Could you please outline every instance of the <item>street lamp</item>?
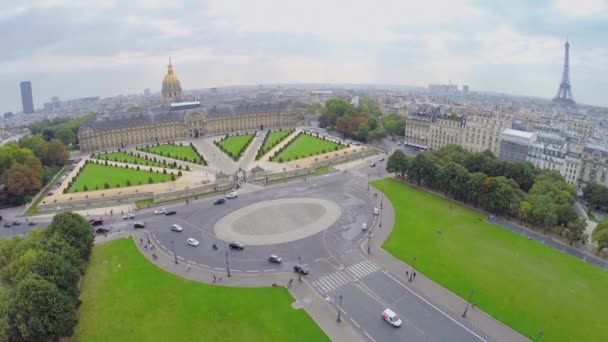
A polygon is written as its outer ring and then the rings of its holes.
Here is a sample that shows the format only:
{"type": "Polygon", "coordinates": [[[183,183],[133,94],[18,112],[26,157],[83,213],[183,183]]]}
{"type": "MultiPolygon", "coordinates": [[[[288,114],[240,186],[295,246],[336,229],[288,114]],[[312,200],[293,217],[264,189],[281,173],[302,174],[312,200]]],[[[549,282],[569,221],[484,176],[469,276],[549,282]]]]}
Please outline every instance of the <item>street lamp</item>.
{"type": "Polygon", "coordinates": [[[343,297],[342,293],[339,297],[338,311],[337,322],[341,322],[341,310],[343,297]]]}
{"type": "Polygon", "coordinates": [[[383,162],[379,161],[378,164],[378,176],[380,179],[381,175],[381,168],[382,170],[381,163],[383,162]]]}
{"type": "Polygon", "coordinates": [[[369,180],[370,174],[368,171],[367,178],[367,190],[369,193],[369,180]]]}
{"type": "Polygon", "coordinates": [[[150,243],[151,241],[150,242],[150,237],[149,232],[146,232],[147,236],[147,242],[150,243]]]}
{"type": "Polygon", "coordinates": [[[370,227],[370,230],[368,234],[368,240],[367,253],[370,254],[371,254],[371,239],[373,235],[370,227]]]}
{"type": "Polygon", "coordinates": [[[380,208],[379,223],[379,228],[382,228],[382,205],[380,208]]]}
{"type": "MultiPolygon", "coordinates": [[[[301,275],[301,268],[298,272],[298,280],[300,281],[302,280],[301,275]]],[[[301,265],[301,256],[298,256],[298,265],[301,265]]]]}
{"type": "Polygon", "coordinates": [[[178,264],[178,261],[176,253],[175,254],[174,242],[175,241],[171,240],[171,243],[174,256],[174,260],[175,264],[178,264]]]}
{"type": "Polygon", "coordinates": [[[467,312],[470,305],[471,300],[474,294],[474,290],[472,289],[471,289],[468,297],[466,306],[464,311],[462,315],[463,318],[466,318],[467,312]]]}
{"type": "Polygon", "coordinates": [[[231,277],[231,275],[229,265],[228,250],[225,250],[226,269],[227,273],[227,277],[231,277]]]}

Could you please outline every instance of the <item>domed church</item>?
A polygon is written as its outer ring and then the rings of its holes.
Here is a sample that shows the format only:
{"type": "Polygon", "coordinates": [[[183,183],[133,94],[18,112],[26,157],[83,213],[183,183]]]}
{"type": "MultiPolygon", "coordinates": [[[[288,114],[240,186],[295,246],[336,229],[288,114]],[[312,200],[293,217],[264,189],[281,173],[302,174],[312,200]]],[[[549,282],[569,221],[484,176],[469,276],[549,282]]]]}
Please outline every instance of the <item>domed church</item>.
{"type": "Polygon", "coordinates": [[[164,77],[162,84],[162,89],[161,93],[165,103],[169,104],[173,102],[178,102],[181,98],[181,91],[182,91],[180,82],[177,76],[173,71],[173,67],[170,60],[169,61],[167,74],[164,77]]]}

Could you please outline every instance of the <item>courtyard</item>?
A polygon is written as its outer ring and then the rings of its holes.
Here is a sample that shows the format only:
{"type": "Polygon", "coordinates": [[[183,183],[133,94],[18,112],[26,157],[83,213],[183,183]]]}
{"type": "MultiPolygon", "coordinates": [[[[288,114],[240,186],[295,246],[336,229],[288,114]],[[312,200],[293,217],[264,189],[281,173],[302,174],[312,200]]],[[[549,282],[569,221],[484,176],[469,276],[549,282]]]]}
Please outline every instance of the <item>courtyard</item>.
{"type": "Polygon", "coordinates": [[[603,319],[603,309],[607,304],[608,272],[500,227],[486,220],[484,214],[393,179],[387,179],[371,183],[385,194],[392,204],[396,213],[394,230],[382,247],[398,258],[414,266],[417,270],[461,297],[466,299],[474,291],[472,303],[506,325],[533,339],[542,330],[547,341],[604,341],[608,339],[608,328],[603,319]]]}

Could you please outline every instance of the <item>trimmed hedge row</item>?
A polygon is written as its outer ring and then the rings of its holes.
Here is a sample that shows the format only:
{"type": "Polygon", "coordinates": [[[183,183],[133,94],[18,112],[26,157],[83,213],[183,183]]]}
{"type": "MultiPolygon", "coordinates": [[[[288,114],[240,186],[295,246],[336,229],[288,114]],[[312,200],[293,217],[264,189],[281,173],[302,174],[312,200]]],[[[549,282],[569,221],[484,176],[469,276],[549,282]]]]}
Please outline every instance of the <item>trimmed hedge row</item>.
{"type": "Polygon", "coordinates": [[[137,165],[150,166],[168,168],[181,170],[186,169],[186,171],[190,171],[188,166],[185,168],[175,162],[168,162],[165,160],[159,158],[157,161],[156,157],[149,157],[146,155],[142,155],[138,153],[131,152],[127,152],[118,150],[117,152],[126,154],[136,158],[144,159],[146,161],[142,162],[135,160],[130,161],[126,158],[121,160],[117,157],[112,158],[105,155],[113,153],[115,152],[109,151],[105,151],[104,153],[92,154],[91,158],[107,161],[119,162],[137,165]]]}
{"type": "Polygon", "coordinates": [[[184,147],[183,143],[177,144],[173,142],[169,142],[164,144],[158,143],[154,145],[147,145],[144,147],[138,147],[135,149],[145,152],[169,158],[201,165],[207,165],[207,163],[203,156],[197,150],[192,143],[188,144],[194,153],[198,156],[198,160],[194,159],[190,159],[186,157],[182,157],[169,153],[165,153],[157,151],[151,150],[151,147],[168,145],[184,147]]]}

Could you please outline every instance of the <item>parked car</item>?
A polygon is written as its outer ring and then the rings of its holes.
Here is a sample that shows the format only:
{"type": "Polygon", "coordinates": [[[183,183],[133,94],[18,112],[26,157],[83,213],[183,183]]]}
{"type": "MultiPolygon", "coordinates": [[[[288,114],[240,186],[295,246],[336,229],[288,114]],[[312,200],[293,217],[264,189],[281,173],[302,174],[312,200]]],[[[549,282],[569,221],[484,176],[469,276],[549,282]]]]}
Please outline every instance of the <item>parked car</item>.
{"type": "Polygon", "coordinates": [[[402,321],[400,320],[395,312],[390,309],[386,308],[383,312],[381,316],[383,320],[395,327],[399,327],[402,325],[402,321]]]}
{"type": "Polygon", "coordinates": [[[282,258],[281,258],[276,255],[270,255],[268,259],[268,260],[270,263],[281,264],[282,262],[282,258]]]}
{"type": "Polygon", "coordinates": [[[12,224],[10,222],[6,222],[4,225],[4,227],[8,228],[12,227],[12,224]]]}
{"type": "Polygon", "coordinates": [[[110,232],[110,228],[104,227],[100,227],[96,229],[95,232],[99,234],[105,234],[109,232],[110,232]]]}
{"type": "Polygon", "coordinates": [[[225,199],[224,198],[220,198],[213,202],[214,205],[220,205],[225,203],[225,199]]]}
{"type": "Polygon", "coordinates": [[[21,224],[21,222],[17,220],[15,220],[14,222],[13,220],[13,225],[16,226],[22,225],[21,224]]]}
{"type": "Polygon", "coordinates": [[[38,223],[35,221],[28,221],[28,225],[30,226],[34,226],[38,223]]]}
{"type": "Polygon", "coordinates": [[[177,224],[173,224],[172,226],[171,224],[171,230],[174,231],[179,232],[183,231],[183,227],[177,224]]]}
{"type": "Polygon", "coordinates": [[[493,221],[497,220],[496,219],[496,217],[492,215],[490,215],[489,217],[488,215],[488,220],[493,221]]]}
{"type": "Polygon", "coordinates": [[[375,215],[379,215],[379,210],[376,206],[373,210],[373,214],[375,215]]]}
{"type": "Polygon", "coordinates": [[[381,162],[385,160],[384,156],[383,158],[382,156],[379,160],[379,162],[381,162]]]}
{"type": "Polygon", "coordinates": [[[166,213],[166,209],[164,208],[160,209],[158,209],[154,211],[154,214],[157,215],[161,215],[166,213]]]}
{"type": "Polygon", "coordinates": [[[226,197],[229,199],[233,199],[238,197],[238,194],[235,192],[230,192],[226,197]]]}
{"type": "Polygon", "coordinates": [[[88,221],[90,222],[89,223],[93,226],[102,226],[104,222],[102,219],[92,219],[88,221]]]}
{"type": "Polygon", "coordinates": [[[195,247],[199,246],[199,241],[193,238],[188,238],[186,241],[188,245],[195,247]]]}
{"type": "Polygon", "coordinates": [[[135,214],[131,213],[127,213],[127,214],[123,216],[123,219],[131,219],[135,218],[135,214]]]}
{"type": "Polygon", "coordinates": [[[174,215],[177,213],[177,210],[173,209],[166,211],[165,215],[167,216],[174,215]]]}
{"type": "Polygon", "coordinates": [[[376,165],[376,163],[372,163],[371,165],[370,163],[370,167],[375,167],[376,165]]]}
{"type": "Polygon", "coordinates": [[[245,247],[243,243],[237,242],[231,242],[230,241],[229,246],[231,249],[239,250],[243,250],[245,247]]]}
{"type": "Polygon", "coordinates": [[[309,269],[307,265],[303,264],[296,264],[294,267],[294,271],[297,273],[304,275],[310,274],[309,273],[309,269]]]}
{"type": "Polygon", "coordinates": [[[53,194],[53,192],[51,191],[49,192],[48,192],[46,196],[52,196],[53,194]]]}
{"type": "Polygon", "coordinates": [[[135,222],[134,224],[134,228],[145,228],[145,223],[143,222],[135,222]]]}

